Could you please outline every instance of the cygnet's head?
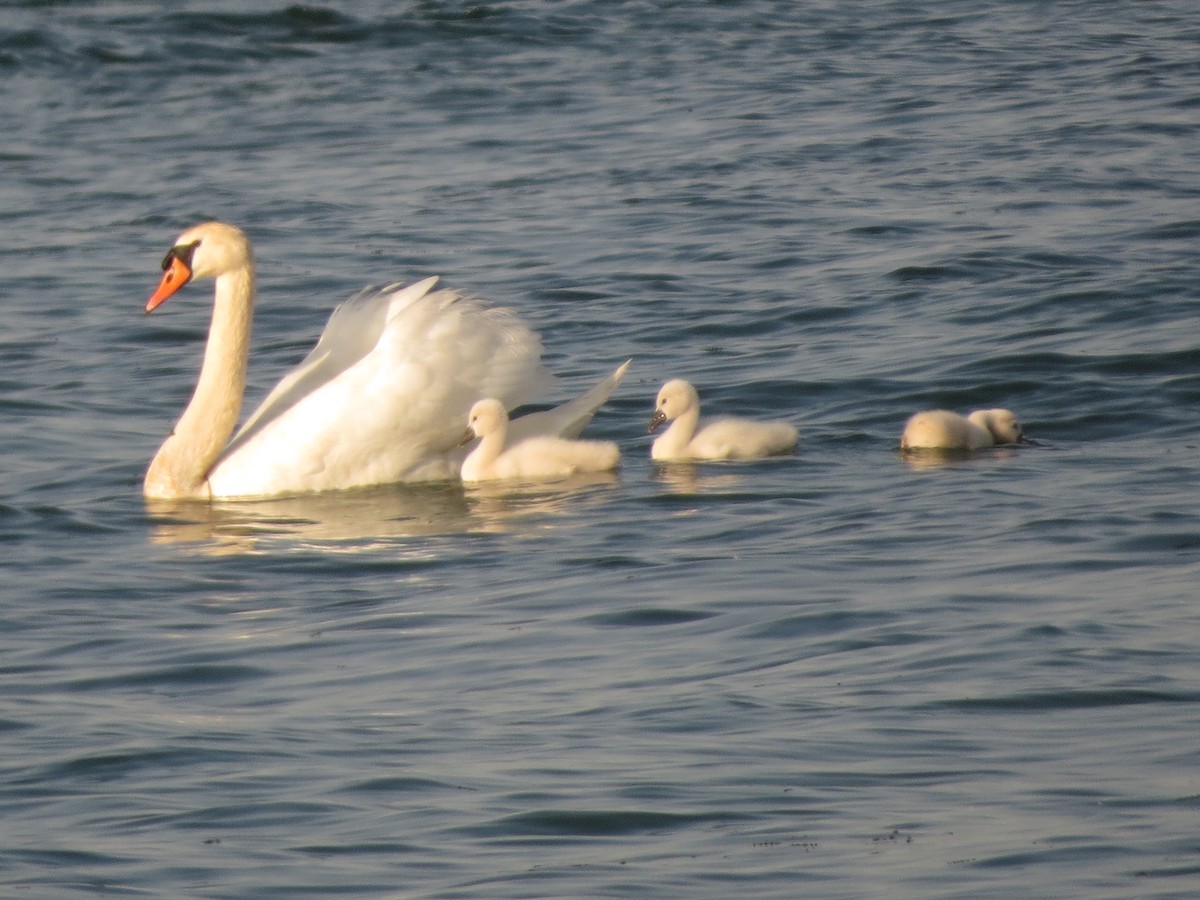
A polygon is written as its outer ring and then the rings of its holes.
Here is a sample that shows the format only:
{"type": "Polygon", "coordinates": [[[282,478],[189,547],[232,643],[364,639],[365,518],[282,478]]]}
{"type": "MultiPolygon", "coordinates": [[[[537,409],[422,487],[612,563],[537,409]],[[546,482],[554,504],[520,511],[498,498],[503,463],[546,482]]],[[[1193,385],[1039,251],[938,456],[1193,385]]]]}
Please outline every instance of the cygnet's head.
{"type": "Polygon", "coordinates": [[[657,395],[655,409],[648,426],[648,431],[651,432],[664,423],[677,418],[689,410],[699,406],[699,398],[696,390],[687,380],[675,379],[664,384],[657,395]]]}
{"type": "Polygon", "coordinates": [[[997,445],[1025,442],[1023,431],[1020,421],[1012,411],[1005,409],[991,409],[972,412],[968,418],[977,425],[988,431],[997,445]]]}
{"type": "Polygon", "coordinates": [[[504,427],[508,420],[508,414],[500,400],[488,398],[476,402],[471,408],[468,418],[468,426],[461,443],[464,444],[476,439],[491,434],[504,427]]]}

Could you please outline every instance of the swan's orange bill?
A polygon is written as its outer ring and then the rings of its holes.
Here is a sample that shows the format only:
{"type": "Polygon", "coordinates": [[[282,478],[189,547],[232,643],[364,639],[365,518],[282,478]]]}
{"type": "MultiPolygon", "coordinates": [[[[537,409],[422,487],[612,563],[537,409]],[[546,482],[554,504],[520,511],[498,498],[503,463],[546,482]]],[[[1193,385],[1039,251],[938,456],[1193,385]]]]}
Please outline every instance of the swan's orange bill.
{"type": "Polygon", "coordinates": [[[192,273],[188,265],[177,257],[172,256],[158,287],[148,300],[145,308],[145,312],[150,312],[176,292],[191,279],[192,273]]]}

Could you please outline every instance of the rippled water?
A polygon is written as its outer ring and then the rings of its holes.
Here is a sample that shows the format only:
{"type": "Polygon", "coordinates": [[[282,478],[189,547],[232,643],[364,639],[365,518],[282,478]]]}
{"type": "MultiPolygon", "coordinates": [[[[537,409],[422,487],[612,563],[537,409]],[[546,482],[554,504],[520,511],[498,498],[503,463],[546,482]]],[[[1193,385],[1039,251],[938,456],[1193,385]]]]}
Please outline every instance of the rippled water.
{"type": "Polygon", "coordinates": [[[0,595],[0,893],[24,897],[1192,896],[1200,890],[1200,669],[1197,282],[1200,182],[1200,26],[1189,3],[603,3],[105,4],[28,1],[0,14],[0,165],[0,540],[6,589],[0,595]],[[260,282],[251,400],[308,350],[333,304],[364,285],[431,275],[517,308],[542,331],[564,397],[631,355],[636,366],[589,433],[623,443],[621,475],[522,488],[400,487],[255,504],[146,506],[138,490],[144,466],[189,395],[207,323],[207,291],[196,286],[152,318],[140,314],[164,250],[186,225],[213,216],[241,224],[256,242],[260,282]],[[697,382],[709,411],[791,418],[804,432],[797,457],[746,464],[652,466],[645,426],[658,384],[679,375],[697,382]],[[897,455],[898,431],[914,409],[1011,406],[1041,445],[928,465],[897,455]]]}

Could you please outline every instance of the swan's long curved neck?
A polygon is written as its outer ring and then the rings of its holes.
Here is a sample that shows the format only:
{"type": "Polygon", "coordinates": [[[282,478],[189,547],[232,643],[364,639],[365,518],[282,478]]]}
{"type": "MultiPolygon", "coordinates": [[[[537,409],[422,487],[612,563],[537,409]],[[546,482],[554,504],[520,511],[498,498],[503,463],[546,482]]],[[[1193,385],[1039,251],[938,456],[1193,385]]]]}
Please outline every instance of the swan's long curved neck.
{"type": "Polygon", "coordinates": [[[252,265],[247,264],[244,268],[223,274],[216,279],[212,321],[200,374],[191,399],[175,427],[151,462],[144,483],[144,494],[148,497],[168,499],[205,498],[209,496],[207,481],[210,471],[229,439],[237,422],[245,387],[253,308],[254,275],[252,265]]]}

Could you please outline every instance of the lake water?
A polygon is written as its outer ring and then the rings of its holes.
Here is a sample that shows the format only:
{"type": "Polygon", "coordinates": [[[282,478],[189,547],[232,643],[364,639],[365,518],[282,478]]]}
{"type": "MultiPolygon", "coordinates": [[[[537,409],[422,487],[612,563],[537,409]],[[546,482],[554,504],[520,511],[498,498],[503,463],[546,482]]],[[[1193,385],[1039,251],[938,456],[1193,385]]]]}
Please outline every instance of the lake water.
{"type": "Polygon", "coordinates": [[[0,11],[0,224],[0,566],[0,894],[16,897],[1191,897],[1200,893],[1200,323],[1200,24],[1192,2],[606,2],[114,3],[25,0],[0,11]],[[196,284],[150,318],[141,313],[165,250],[184,227],[210,217],[242,225],[256,243],[260,288],[249,389],[251,403],[310,348],[332,306],[364,285],[429,276],[516,308],[540,330],[565,397],[632,355],[634,369],[587,434],[621,442],[620,475],[524,487],[413,486],[250,504],[148,507],[139,494],[143,469],[190,394],[208,321],[209,287],[196,284]],[[708,412],[791,419],[803,432],[795,458],[666,468],[650,463],[646,425],[659,384],[674,376],[696,382],[708,412]],[[1039,444],[926,466],[896,452],[906,416],[932,406],[1014,408],[1039,444]]]}

